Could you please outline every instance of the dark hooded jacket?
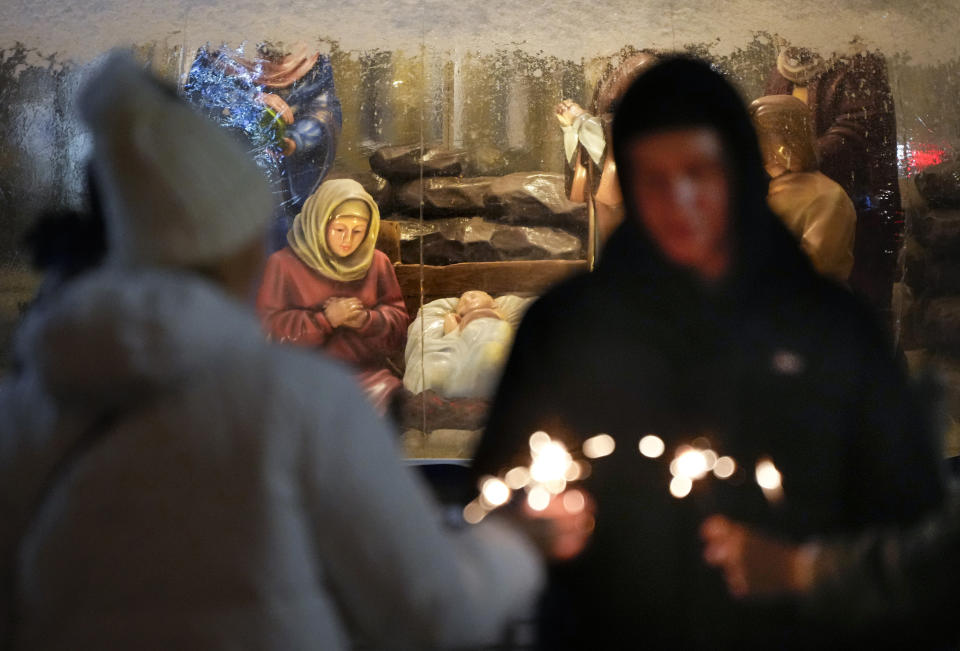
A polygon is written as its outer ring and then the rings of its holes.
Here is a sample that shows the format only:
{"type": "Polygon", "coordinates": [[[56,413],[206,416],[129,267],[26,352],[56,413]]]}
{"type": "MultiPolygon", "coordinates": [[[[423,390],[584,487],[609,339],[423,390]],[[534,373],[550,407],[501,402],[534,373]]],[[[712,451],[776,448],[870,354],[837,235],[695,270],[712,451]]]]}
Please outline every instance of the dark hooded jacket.
{"type": "Polygon", "coordinates": [[[815,274],[793,240],[765,204],[767,186],[756,138],[737,92],[705,63],[671,58],[640,77],[623,98],[614,121],[614,151],[622,179],[632,178],[624,144],[653,131],[698,126],[715,128],[725,146],[731,173],[733,265],[722,285],[709,288],[666,260],[641,227],[628,183],[623,183],[628,217],[609,242],[597,270],[554,288],[531,307],[520,328],[474,462],[477,475],[502,472],[513,465],[529,463],[528,436],[540,428],[578,450],[581,440],[603,431],[615,437],[615,453],[592,463],[592,475],[582,483],[596,498],[596,526],[591,543],[578,560],[556,567],[543,608],[542,647],[551,649],[805,647],[826,639],[830,648],[861,643],[867,637],[888,641],[908,630],[904,622],[891,623],[889,631],[828,631],[799,619],[792,603],[747,604],[729,598],[720,575],[703,564],[697,529],[707,513],[720,512],[791,539],[858,528],[871,523],[913,521],[942,499],[935,446],[884,335],[867,310],[846,291],[815,274]],[[706,436],[713,450],[735,458],[740,470],[730,479],[702,478],[684,500],[669,495],[669,463],[677,446],[706,436]],[[783,500],[770,504],[754,481],[754,465],[767,455],[782,472],[783,500]],[[667,443],[667,453],[655,461],[639,455],[638,440],[654,432],[667,443]]]}

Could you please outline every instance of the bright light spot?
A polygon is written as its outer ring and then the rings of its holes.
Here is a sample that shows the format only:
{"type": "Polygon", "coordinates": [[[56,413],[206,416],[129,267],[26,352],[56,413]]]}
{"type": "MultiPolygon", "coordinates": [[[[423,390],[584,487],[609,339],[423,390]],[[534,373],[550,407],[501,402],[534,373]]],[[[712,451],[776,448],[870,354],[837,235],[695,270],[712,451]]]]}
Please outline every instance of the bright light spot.
{"type": "Polygon", "coordinates": [[[639,449],[641,454],[649,458],[658,458],[665,452],[665,445],[663,441],[660,437],[651,434],[641,438],[639,444],[639,449]]]}
{"type": "Polygon", "coordinates": [[[484,481],[481,491],[484,500],[492,506],[496,507],[505,503],[509,500],[511,492],[507,484],[494,476],[484,481]]]}
{"type": "Polygon", "coordinates": [[[532,434],[529,439],[529,445],[533,453],[539,452],[540,448],[549,443],[551,440],[548,434],[543,431],[537,431],[532,434]]]}
{"type": "Polygon", "coordinates": [[[708,470],[707,458],[702,451],[690,448],[678,455],[676,459],[676,464],[677,476],[686,477],[692,479],[698,479],[704,476],[708,470]]]}
{"type": "Polygon", "coordinates": [[[582,472],[581,464],[577,462],[573,462],[569,464],[564,477],[565,481],[575,481],[581,478],[581,470],[582,472]]]}
{"type": "Polygon", "coordinates": [[[487,510],[482,507],[476,500],[473,500],[464,507],[463,512],[463,517],[466,522],[470,524],[478,524],[487,514],[487,510]]]}
{"type": "Polygon", "coordinates": [[[781,486],[781,475],[770,459],[762,459],[757,462],[755,473],[756,480],[759,486],[766,490],[778,490],[781,486]]]}
{"type": "Polygon", "coordinates": [[[685,476],[676,476],[671,480],[669,488],[672,495],[677,498],[682,498],[688,495],[692,488],[692,480],[685,476]]]}
{"type": "Polygon", "coordinates": [[[543,485],[550,494],[558,495],[563,492],[566,488],[567,483],[565,479],[553,479],[546,481],[543,485]]]}
{"type": "Polygon", "coordinates": [[[530,473],[528,469],[524,467],[515,467],[506,473],[504,480],[509,489],[518,490],[526,486],[530,480],[530,473]]]}
{"type": "Polygon", "coordinates": [[[393,87],[398,87],[404,83],[404,81],[402,80],[394,80],[392,83],[393,87]]]}
{"type": "Polygon", "coordinates": [[[563,479],[572,460],[570,455],[560,442],[550,441],[540,446],[535,454],[530,469],[530,474],[533,480],[539,482],[544,482],[555,479],[563,479]]]}
{"type": "Polygon", "coordinates": [[[582,480],[588,478],[592,471],[591,465],[586,460],[575,461],[574,464],[578,469],[578,479],[582,480]]]}
{"type": "Polygon", "coordinates": [[[669,466],[669,471],[671,475],[675,477],[679,475],[679,467],[678,458],[675,457],[671,462],[669,466]]]}
{"type": "Polygon", "coordinates": [[[706,470],[712,470],[714,469],[718,460],[718,456],[714,450],[706,449],[702,451],[703,455],[706,462],[706,470]]]}
{"type": "Polygon", "coordinates": [[[582,449],[585,456],[592,459],[604,457],[609,455],[615,450],[615,440],[609,434],[598,434],[584,441],[582,449]]]}
{"type": "Polygon", "coordinates": [[[535,511],[542,511],[546,509],[550,502],[551,496],[549,492],[542,486],[534,486],[528,494],[527,501],[530,508],[535,511]]]}
{"type": "Polygon", "coordinates": [[[733,459],[728,456],[724,456],[717,459],[713,469],[713,473],[717,478],[724,479],[731,477],[734,473],[736,469],[736,465],[733,459]]]}
{"type": "Polygon", "coordinates": [[[579,490],[570,490],[563,495],[562,502],[564,508],[568,513],[575,514],[582,512],[585,507],[585,497],[579,490]]]}

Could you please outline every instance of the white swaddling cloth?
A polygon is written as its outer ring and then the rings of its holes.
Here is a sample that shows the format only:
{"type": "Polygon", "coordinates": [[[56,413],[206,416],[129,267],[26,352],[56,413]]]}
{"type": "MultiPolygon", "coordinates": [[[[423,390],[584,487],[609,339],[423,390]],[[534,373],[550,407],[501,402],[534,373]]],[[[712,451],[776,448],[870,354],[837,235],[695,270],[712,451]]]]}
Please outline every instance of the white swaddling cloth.
{"type": "Polygon", "coordinates": [[[463,328],[444,335],[444,319],[448,314],[455,313],[460,299],[456,298],[439,299],[424,305],[409,328],[405,353],[406,368],[403,380],[404,386],[414,394],[430,389],[447,398],[490,398],[498,382],[509,352],[515,330],[527,308],[536,298],[506,295],[495,299],[496,308],[505,319],[481,318],[472,320],[463,328]]]}

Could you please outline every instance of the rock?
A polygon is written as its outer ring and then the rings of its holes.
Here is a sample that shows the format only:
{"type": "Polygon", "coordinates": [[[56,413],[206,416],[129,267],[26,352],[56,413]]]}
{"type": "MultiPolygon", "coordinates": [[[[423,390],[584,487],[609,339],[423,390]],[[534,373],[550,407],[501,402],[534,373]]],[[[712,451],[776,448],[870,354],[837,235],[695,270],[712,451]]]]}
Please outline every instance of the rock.
{"type": "Polygon", "coordinates": [[[457,177],[434,177],[424,179],[422,183],[419,179],[409,182],[402,186],[398,197],[400,207],[413,214],[418,214],[422,198],[424,216],[435,217],[482,214],[485,209],[485,197],[494,178],[489,177],[461,178],[457,177]]]}
{"type": "Polygon", "coordinates": [[[524,148],[509,148],[504,151],[485,144],[480,144],[468,150],[464,166],[464,174],[472,176],[502,176],[508,174],[512,170],[525,168],[523,161],[529,157],[529,151],[524,148]]]}
{"type": "Polygon", "coordinates": [[[334,172],[326,176],[327,180],[345,178],[349,178],[355,180],[361,184],[366,192],[370,194],[377,204],[382,215],[389,213],[394,209],[394,190],[391,184],[383,177],[371,171],[366,171],[352,174],[334,172]]]}
{"type": "Polygon", "coordinates": [[[437,232],[439,228],[440,220],[435,220],[425,221],[421,224],[419,220],[412,219],[405,215],[397,213],[387,218],[399,228],[400,238],[402,242],[408,242],[422,236],[437,232]]]}
{"type": "Polygon", "coordinates": [[[503,255],[505,260],[573,260],[582,258],[582,243],[579,238],[563,230],[546,226],[537,227],[521,226],[509,226],[497,224],[490,239],[492,246],[503,255]]]}
{"type": "Polygon", "coordinates": [[[448,176],[461,176],[465,152],[449,150],[429,146],[422,152],[420,145],[386,146],[377,150],[370,158],[371,170],[391,181],[407,181],[421,177],[421,164],[423,177],[448,176]]]}
{"type": "Polygon", "coordinates": [[[920,327],[917,334],[924,347],[936,353],[960,354],[960,297],[955,296],[932,299],[927,301],[920,319],[920,327]]]}
{"type": "Polygon", "coordinates": [[[911,232],[920,244],[936,252],[956,255],[960,254],[960,209],[942,209],[931,209],[914,216],[911,222],[911,232]]]}
{"type": "Polygon", "coordinates": [[[577,237],[560,229],[548,227],[528,227],[504,225],[478,217],[468,218],[451,218],[425,222],[422,227],[418,222],[401,222],[401,261],[408,263],[417,263],[420,259],[420,238],[423,238],[424,264],[443,265],[464,262],[519,260],[573,260],[582,258],[582,241],[577,237]]]}
{"type": "Polygon", "coordinates": [[[915,177],[915,184],[918,190],[932,208],[960,208],[960,161],[953,160],[938,164],[929,168],[915,177]]]}
{"type": "Polygon", "coordinates": [[[905,281],[916,294],[928,297],[950,294],[960,294],[960,260],[954,256],[935,252],[923,246],[913,238],[907,238],[904,249],[905,281]]]}
{"type": "Polygon", "coordinates": [[[564,178],[562,174],[543,172],[520,172],[496,178],[491,184],[485,201],[489,209],[499,216],[500,221],[513,225],[561,227],[582,234],[586,232],[587,222],[587,208],[585,203],[578,203],[570,201],[565,194],[564,178]]]}

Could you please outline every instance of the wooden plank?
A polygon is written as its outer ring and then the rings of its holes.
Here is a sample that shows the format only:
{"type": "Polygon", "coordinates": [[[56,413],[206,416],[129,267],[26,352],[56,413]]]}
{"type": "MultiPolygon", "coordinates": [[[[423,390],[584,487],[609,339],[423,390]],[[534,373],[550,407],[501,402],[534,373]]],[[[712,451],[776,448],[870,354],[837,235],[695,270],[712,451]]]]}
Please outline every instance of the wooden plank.
{"type": "MultiPolygon", "coordinates": [[[[446,297],[459,297],[464,291],[480,289],[494,295],[509,293],[523,293],[538,294],[554,284],[574,274],[587,271],[587,262],[583,260],[548,260],[544,261],[520,261],[463,263],[441,266],[423,265],[424,302],[446,297]]],[[[411,315],[415,315],[419,304],[420,264],[396,264],[395,268],[402,292],[411,315]]]]}

